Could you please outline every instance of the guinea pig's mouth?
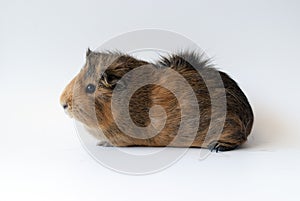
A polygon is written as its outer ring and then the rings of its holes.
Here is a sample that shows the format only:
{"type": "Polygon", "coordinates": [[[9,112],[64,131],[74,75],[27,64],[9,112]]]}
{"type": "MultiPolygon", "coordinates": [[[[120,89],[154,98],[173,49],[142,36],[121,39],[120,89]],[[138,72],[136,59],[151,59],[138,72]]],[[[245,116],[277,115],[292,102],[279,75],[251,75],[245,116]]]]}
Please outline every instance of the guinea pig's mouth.
{"type": "Polygon", "coordinates": [[[71,113],[69,109],[65,109],[64,111],[66,115],[67,115],[71,118],[73,118],[73,116],[72,111],[71,113]]]}

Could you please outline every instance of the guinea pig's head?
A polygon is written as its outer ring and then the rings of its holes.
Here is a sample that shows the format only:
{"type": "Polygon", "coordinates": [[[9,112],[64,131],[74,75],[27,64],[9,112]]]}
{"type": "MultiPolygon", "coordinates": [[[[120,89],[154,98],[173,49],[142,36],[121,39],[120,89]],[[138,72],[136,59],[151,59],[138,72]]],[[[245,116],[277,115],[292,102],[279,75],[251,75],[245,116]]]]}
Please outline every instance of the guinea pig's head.
{"type": "Polygon", "coordinates": [[[111,112],[111,99],[114,88],[121,78],[128,72],[134,68],[148,63],[138,60],[130,56],[119,53],[109,52],[94,52],[89,49],[86,53],[86,62],[84,66],[80,71],[65,88],[60,98],[60,103],[67,114],[91,128],[97,128],[101,126],[109,125],[113,120],[111,112]]]}

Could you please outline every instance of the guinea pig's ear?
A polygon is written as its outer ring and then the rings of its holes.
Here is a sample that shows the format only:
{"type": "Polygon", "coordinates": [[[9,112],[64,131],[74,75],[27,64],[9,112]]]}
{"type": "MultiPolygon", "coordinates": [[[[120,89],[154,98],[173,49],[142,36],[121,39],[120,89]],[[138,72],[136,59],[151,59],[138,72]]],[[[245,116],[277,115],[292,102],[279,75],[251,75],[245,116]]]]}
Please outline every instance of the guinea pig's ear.
{"type": "Polygon", "coordinates": [[[125,87],[125,85],[124,81],[120,79],[121,78],[115,75],[111,72],[107,71],[109,72],[104,72],[100,81],[105,87],[110,88],[115,88],[115,87],[118,83],[118,88],[121,89],[125,87]]]}
{"type": "Polygon", "coordinates": [[[88,57],[92,52],[89,47],[86,52],[86,57],[88,57]]]}

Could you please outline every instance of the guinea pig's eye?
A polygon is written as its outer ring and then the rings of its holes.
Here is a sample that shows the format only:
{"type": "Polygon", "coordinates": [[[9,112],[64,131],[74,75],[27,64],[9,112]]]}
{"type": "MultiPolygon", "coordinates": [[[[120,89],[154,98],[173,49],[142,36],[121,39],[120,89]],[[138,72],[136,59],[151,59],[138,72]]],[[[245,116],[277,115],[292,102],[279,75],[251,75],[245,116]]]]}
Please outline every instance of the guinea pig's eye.
{"type": "Polygon", "coordinates": [[[90,93],[90,94],[95,92],[96,88],[96,86],[92,84],[88,84],[86,88],[86,93],[90,93]]]}

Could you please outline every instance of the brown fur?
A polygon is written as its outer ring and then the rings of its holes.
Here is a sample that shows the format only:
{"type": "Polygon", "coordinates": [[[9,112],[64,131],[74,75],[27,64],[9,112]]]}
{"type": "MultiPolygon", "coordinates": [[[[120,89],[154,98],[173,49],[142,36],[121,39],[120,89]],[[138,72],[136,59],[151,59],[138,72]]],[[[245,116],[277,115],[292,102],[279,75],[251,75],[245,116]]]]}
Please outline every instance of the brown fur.
{"type": "MultiPolygon", "coordinates": [[[[132,120],[138,127],[145,127],[152,123],[149,114],[149,109],[154,105],[160,105],[164,110],[167,116],[166,123],[163,128],[156,136],[146,139],[137,138],[124,133],[119,129],[114,120],[111,110],[111,102],[112,92],[117,82],[128,72],[140,66],[148,64],[148,62],[142,61],[121,53],[103,52],[101,53],[88,50],[87,55],[87,61],[85,65],[78,75],[74,78],[66,88],[61,96],[61,101],[62,105],[68,106],[67,111],[77,120],[85,124],[89,131],[100,140],[106,139],[108,143],[114,146],[168,146],[172,140],[176,137],[182,117],[180,103],[189,104],[185,91],[182,92],[178,100],[171,91],[160,85],[168,82],[169,85],[180,88],[176,79],[171,76],[157,81],[157,84],[152,84],[141,87],[134,93],[130,100],[129,111],[132,120]],[[92,94],[86,93],[85,89],[88,84],[93,84],[97,86],[96,91],[92,94]],[[99,127],[103,131],[104,137],[99,131],[99,127]]],[[[217,70],[207,63],[209,62],[192,52],[187,52],[181,54],[164,57],[156,64],[152,64],[155,68],[164,70],[170,68],[182,75],[192,88],[196,96],[200,112],[200,119],[198,129],[196,136],[190,135],[190,128],[171,146],[182,147],[200,147],[218,151],[225,151],[233,149],[245,142],[252,129],[253,119],[253,113],[250,105],[246,97],[234,80],[233,80],[226,74],[217,70]],[[216,110],[212,115],[212,103],[210,95],[217,98],[226,95],[226,116],[222,116],[221,108],[225,106],[219,105],[215,106],[216,110]],[[221,119],[224,118],[225,122],[221,133],[217,132],[213,127],[208,133],[211,119],[221,119]],[[217,81],[214,73],[219,73],[223,81],[221,86],[217,81]],[[209,83],[213,88],[212,94],[210,94],[205,83],[209,83]],[[225,89],[225,94],[222,95],[221,90],[223,84],[225,89]],[[200,76],[196,69],[202,72],[200,76]],[[203,77],[203,74],[206,78],[204,83],[203,77]]],[[[129,85],[135,83],[135,78],[130,78],[126,84],[129,85]]],[[[158,117],[162,115],[158,112],[155,111],[151,116],[158,117]]],[[[187,110],[192,110],[192,107],[187,106],[187,110]]],[[[121,116],[123,114],[115,114],[121,116]]]]}

